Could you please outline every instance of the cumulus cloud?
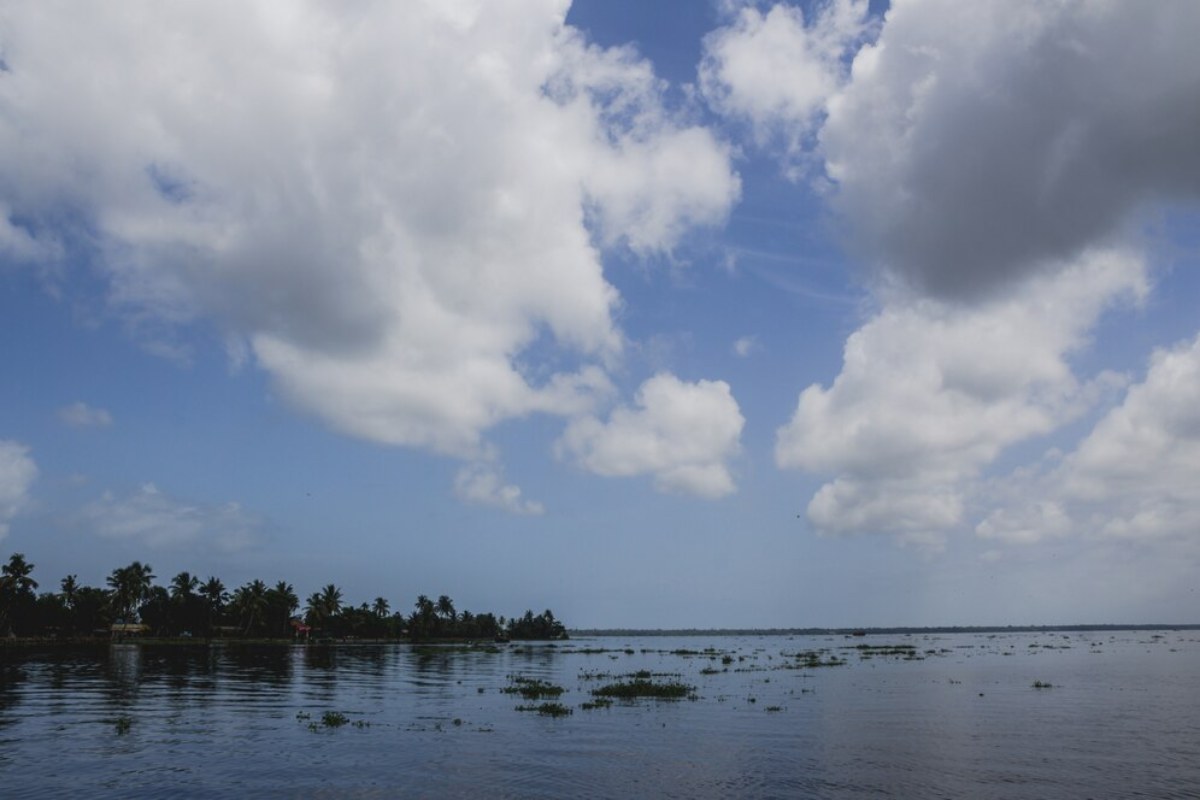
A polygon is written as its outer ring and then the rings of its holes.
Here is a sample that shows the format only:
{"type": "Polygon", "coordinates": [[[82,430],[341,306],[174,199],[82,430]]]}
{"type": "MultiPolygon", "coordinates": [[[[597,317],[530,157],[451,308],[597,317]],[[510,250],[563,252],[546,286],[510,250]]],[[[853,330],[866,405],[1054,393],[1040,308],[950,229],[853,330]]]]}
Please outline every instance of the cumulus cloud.
{"type": "Polygon", "coordinates": [[[875,36],[853,38],[857,4],[839,3],[815,24],[803,24],[799,10],[778,4],[766,16],[751,8],[710,40],[705,70],[707,91],[719,110],[792,131],[824,165],[832,202],[841,213],[850,242],[869,263],[936,297],[976,299],[1037,272],[1053,268],[1114,235],[1148,202],[1200,197],[1200,101],[1200,55],[1192,36],[1200,25],[1200,6],[1194,3],[1165,3],[896,0],[875,36]],[[839,68],[838,42],[860,47],[848,72],[839,68]]]}
{"type": "Polygon", "coordinates": [[[29,448],[14,441],[0,440],[0,540],[9,532],[11,520],[28,504],[30,489],[38,474],[37,466],[29,454],[29,448]]]}
{"type": "Polygon", "coordinates": [[[1122,402],[1106,414],[1074,451],[1052,462],[1048,468],[1018,472],[1008,480],[1002,501],[975,529],[981,537],[1031,543],[1052,536],[1073,535],[1145,542],[1166,537],[1193,537],[1200,528],[1200,501],[1195,490],[1200,472],[1200,334],[1192,340],[1153,354],[1144,380],[1130,387],[1122,402]]]}
{"type": "Polygon", "coordinates": [[[704,53],[699,69],[700,87],[708,103],[720,113],[749,122],[760,142],[782,139],[791,153],[798,153],[823,119],[826,102],[844,83],[850,69],[846,56],[870,34],[872,27],[868,22],[868,3],[863,0],[837,0],[814,6],[808,19],[800,7],[779,3],[765,13],[753,5],[738,9],[731,23],[709,34],[704,41],[704,53]]]}
{"type": "Polygon", "coordinates": [[[809,502],[808,517],[819,530],[832,533],[875,531],[896,533],[915,542],[936,543],[946,532],[965,526],[965,494],[971,482],[1011,444],[1052,432],[1090,407],[1098,393],[1119,379],[1107,373],[1082,382],[1073,372],[1067,358],[1086,343],[1086,335],[1102,311],[1120,297],[1138,299],[1147,291],[1143,261],[1127,252],[1093,252],[1054,275],[1039,279],[1029,291],[969,307],[920,297],[888,305],[846,340],[843,368],[830,387],[814,385],[802,391],[793,418],[777,432],[776,459],[779,466],[835,476],[809,502]]]}
{"type": "Polygon", "coordinates": [[[476,462],[463,467],[455,477],[455,490],[460,499],[473,504],[496,507],[509,512],[522,515],[540,515],[544,513],[543,503],[523,499],[521,489],[517,486],[505,483],[502,473],[495,465],[484,462],[476,462]]]}
{"type": "MultiPolygon", "coordinates": [[[[1147,291],[1144,264],[1128,245],[1144,210],[1200,197],[1200,57],[1191,40],[1200,20],[1196,4],[895,0],[881,20],[870,20],[862,4],[838,2],[805,15],[793,4],[743,8],[729,25],[709,36],[701,69],[703,94],[717,112],[752,124],[761,146],[783,148],[793,178],[806,177],[837,213],[848,247],[875,275],[871,289],[881,309],[846,341],[843,370],[829,387],[813,385],[801,392],[794,417],[777,432],[777,463],[830,477],[808,504],[808,519],[825,532],[883,531],[935,546],[952,530],[969,530],[980,507],[995,509],[977,527],[980,535],[1026,541],[1078,531],[1085,486],[1102,495],[1111,475],[1099,473],[1100,453],[1121,453],[1131,507],[1121,509],[1111,497],[1086,524],[1112,531],[1174,527],[1188,507],[1142,458],[1175,459],[1182,484],[1198,474],[1186,455],[1115,444],[1115,422],[1102,424],[1078,450],[1058,463],[1033,465],[998,483],[987,472],[1011,445],[1055,433],[1124,382],[1118,375],[1074,375],[1070,362],[1105,308],[1118,297],[1139,297],[1147,291]]],[[[1128,396],[1188,397],[1179,385],[1156,392],[1135,388],[1128,396]]],[[[1145,448],[1156,426],[1145,420],[1135,441],[1145,448]]]]}
{"type": "Polygon", "coordinates": [[[935,295],[972,297],[1054,265],[1113,234],[1146,200],[1200,197],[1200,154],[1194,144],[1200,137],[1200,58],[1191,35],[1200,25],[1200,6],[1190,4],[954,2],[931,0],[895,4],[877,43],[858,53],[849,85],[831,101],[819,141],[829,175],[837,185],[835,201],[869,256],[935,295]]]}
{"type": "Polygon", "coordinates": [[[80,523],[98,535],[112,539],[132,541],[139,545],[161,550],[196,549],[216,549],[229,553],[242,551],[252,546],[262,536],[262,522],[235,502],[218,505],[207,505],[188,503],[172,497],[149,482],[123,498],[108,491],[84,507],[79,516],[80,523]]]}
{"type": "Polygon", "coordinates": [[[80,401],[59,409],[58,414],[59,418],[64,424],[74,427],[110,427],[113,423],[112,415],[105,409],[92,407],[80,401]]]}
{"type": "Polygon", "coordinates": [[[645,381],[637,391],[634,407],[622,406],[613,410],[606,423],[593,415],[573,419],[556,446],[559,456],[570,458],[586,470],[605,476],[631,476],[651,474],[660,490],[693,494],[714,499],[736,491],[727,461],[739,452],[739,440],[744,420],[727,383],[720,381],[685,382],[670,374],[661,373],[645,381]]]}
{"type": "Polygon", "coordinates": [[[358,437],[476,459],[487,451],[486,433],[495,423],[533,413],[572,415],[591,411],[612,389],[603,371],[623,350],[613,314],[621,299],[602,273],[599,247],[625,247],[642,254],[670,252],[691,226],[722,224],[741,189],[724,143],[664,105],[664,85],[631,49],[598,49],[565,24],[566,0],[440,1],[336,6],[316,2],[167,4],[131,1],[117,14],[99,6],[49,2],[10,7],[0,25],[7,71],[0,75],[0,195],[6,201],[0,240],[31,254],[51,241],[66,241],[108,278],[111,303],[132,319],[171,325],[213,320],[238,352],[269,372],[293,404],[358,437]]]}

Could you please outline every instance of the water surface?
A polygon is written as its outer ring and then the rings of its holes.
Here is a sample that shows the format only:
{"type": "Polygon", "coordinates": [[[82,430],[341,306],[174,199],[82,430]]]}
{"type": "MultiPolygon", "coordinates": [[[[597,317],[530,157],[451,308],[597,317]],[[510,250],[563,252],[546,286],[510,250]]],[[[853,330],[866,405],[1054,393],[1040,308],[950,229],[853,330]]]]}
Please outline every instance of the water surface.
{"type": "Polygon", "coordinates": [[[836,637],[600,637],[551,645],[423,648],[400,645],[262,647],[114,645],[89,649],[0,651],[0,782],[5,797],[206,797],[480,797],[956,797],[995,798],[1092,797],[1194,797],[1200,782],[1200,632],[1107,632],[1101,633],[836,637]],[[595,688],[640,671],[695,687],[690,700],[641,700],[585,711],[595,688]],[[568,716],[554,717],[515,708],[542,703],[504,692],[517,676],[559,684],[568,716]],[[349,721],[333,728],[324,724],[327,713],[349,721]]]}

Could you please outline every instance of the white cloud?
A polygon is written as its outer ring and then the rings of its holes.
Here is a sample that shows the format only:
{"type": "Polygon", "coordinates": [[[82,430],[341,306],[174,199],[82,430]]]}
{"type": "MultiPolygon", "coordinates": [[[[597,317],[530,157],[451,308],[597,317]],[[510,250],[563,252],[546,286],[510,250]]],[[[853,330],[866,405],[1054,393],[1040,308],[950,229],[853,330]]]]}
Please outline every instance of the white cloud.
{"type": "Polygon", "coordinates": [[[737,338],[734,343],[732,348],[735,355],[741,358],[747,358],[762,347],[761,346],[756,336],[748,335],[737,338]]]}
{"type": "Polygon", "coordinates": [[[524,515],[540,515],[544,513],[544,507],[540,502],[523,499],[521,490],[514,485],[504,483],[503,475],[495,465],[483,462],[475,462],[462,468],[456,476],[455,485],[456,494],[464,501],[474,504],[496,507],[512,513],[524,515]]]}
{"type": "MultiPolygon", "coordinates": [[[[1146,293],[1141,258],[1123,254],[1141,212],[1157,204],[1200,198],[1200,103],[1200,57],[1191,36],[1200,24],[1200,5],[1182,3],[1143,5],[1109,2],[895,0],[882,21],[865,20],[863,6],[843,2],[805,18],[794,5],[742,9],[732,24],[709,37],[702,71],[704,95],[717,112],[752,123],[762,145],[782,146],[789,168],[824,164],[815,186],[839,213],[845,240],[878,279],[871,286],[883,309],[846,340],[843,370],[830,387],[812,386],[801,393],[795,415],[777,434],[777,463],[831,477],[809,502],[808,517],[825,532],[884,531],[935,546],[949,531],[969,529],[980,506],[995,509],[977,528],[981,535],[1022,540],[1066,535],[1079,529],[1083,486],[1105,495],[1111,475],[1095,478],[1101,453],[1115,453],[1130,472],[1127,509],[1107,500],[1085,524],[1113,532],[1173,528],[1189,506],[1142,459],[1176,459],[1174,475],[1184,484],[1196,474],[1186,452],[1144,452],[1153,424],[1141,422],[1136,447],[1116,440],[1108,422],[1061,464],[1026,467],[1004,483],[986,474],[1010,445],[1057,432],[1122,381],[1116,375],[1075,376],[1069,361],[1113,298],[1146,293]]],[[[1174,384],[1154,396],[1187,398],[1187,389],[1174,384]]]]}
{"type": "Polygon", "coordinates": [[[822,120],[826,102],[843,85],[850,69],[845,57],[870,30],[867,19],[868,3],[863,0],[836,0],[815,6],[808,20],[800,7],[779,3],[764,13],[755,7],[739,8],[732,23],[711,33],[704,41],[704,56],[699,68],[701,90],[710,105],[723,114],[750,122],[761,143],[780,136],[790,152],[797,153],[822,120]]]}
{"type": "Polygon", "coordinates": [[[1195,537],[1200,527],[1200,499],[1195,491],[1200,477],[1200,334],[1192,340],[1153,354],[1144,380],[1130,387],[1122,403],[1106,414],[1073,452],[1061,457],[1044,469],[1021,472],[1009,478],[996,508],[975,529],[981,537],[1031,543],[1051,536],[1072,535],[1144,542],[1164,538],[1195,537]]]}
{"type": "Polygon", "coordinates": [[[12,218],[11,205],[0,200],[0,268],[9,263],[34,262],[54,262],[62,255],[61,246],[53,237],[35,238],[29,231],[15,223],[12,218]]]}
{"type": "Polygon", "coordinates": [[[571,457],[583,468],[604,476],[653,475],[658,489],[715,498],[732,493],[736,488],[727,463],[739,450],[739,440],[744,420],[727,384],[722,381],[685,382],[670,374],[661,373],[645,381],[636,394],[634,408],[623,406],[614,410],[606,423],[591,415],[572,420],[556,447],[560,457],[571,457]]]}
{"type": "Polygon", "coordinates": [[[1104,308],[1120,297],[1140,298],[1146,290],[1142,260],[1122,252],[1097,252],[1049,277],[1039,279],[1027,291],[971,308],[922,298],[897,298],[846,340],[842,372],[828,388],[813,384],[801,393],[794,417],[778,431],[776,458],[778,466],[834,475],[834,480],[820,489],[807,508],[809,518],[819,530],[834,533],[874,531],[896,533],[908,539],[932,543],[947,532],[965,526],[966,493],[974,479],[1011,444],[1050,433],[1088,408],[1096,393],[1112,383],[1114,376],[1101,375],[1094,381],[1079,381],[1066,358],[1086,343],[1086,335],[1104,308]]]}
{"type": "Polygon", "coordinates": [[[38,474],[37,466],[29,454],[29,448],[14,441],[0,440],[0,540],[9,532],[11,520],[29,503],[29,491],[38,474]]]}
{"type": "Polygon", "coordinates": [[[262,522],[235,502],[212,506],[184,502],[170,496],[149,482],[124,498],[107,491],[97,500],[84,507],[79,516],[80,522],[94,533],[107,538],[132,541],[140,545],[161,550],[208,550],[213,548],[229,553],[242,551],[252,546],[262,536],[262,522]]]}
{"type": "Polygon", "coordinates": [[[63,423],[73,427],[110,427],[113,423],[112,415],[107,410],[90,406],[80,401],[59,409],[58,414],[59,418],[63,423]]]}
{"type": "Polygon", "coordinates": [[[1147,203],[1200,198],[1200,102],[1200,52],[1193,43],[1200,24],[1200,5],[1195,3],[1045,2],[1038,0],[895,0],[881,23],[863,20],[866,3],[835,2],[806,21],[798,7],[778,3],[766,13],[745,7],[732,25],[711,34],[701,70],[705,95],[720,113],[752,121],[760,133],[782,139],[790,155],[824,162],[823,187],[841,215],[849,245],[870,264],[933,296],[976,299],[1076,257],[1121,232],[1147,203]],[[856,50],[849,70],[845,56],[856,50]]]}
{"type": "MultiPolygon", "coordinates": [[[[624,344],[612,316],[621,299],[602,273],[598,246],[626,246],[639,253],[669,252],[691,226],[721,224],[740,193],[725,144],[663,106],[663,86],[634,51],[593,48],[564,23],[565,0],[431,2],[332,6],[319,2],[168,4],[130,1],[120,11],[56,1],[7,9],[2,27],[8,71],[0,82],[0,194],[26,227],[5,236],[27,252],[54,234],[76,244],[108,278],[113,306],[145,326],[213,320],[230,342],[245,342],[252,362],[270,373],[291,401],[351,435],[476,459],[487,450],[486,432],[498,422],[537,412],[568,416],[588,411],[612,389],[601,368],[620,356],[624,344]]],[[[235,366],[247,351],[231,344],[235,366]]]]}
{"type": "Polygon", "coordinates": [[[1200,54],[1193,35],[1200,26],[1200,5],[1194,3],[1046,2],[923,0],[894,3],[877,42],[858,52],[849,83],[827,103],[828,117],[819,134],[819,149],[835,188],[834,200],[862,254],[926,291],[944,297],[976,297],[1058,264],[1117,233],[1146,202],[1200,197],[1200,106],[1195,88],[1200,82],[1200,54]]]}

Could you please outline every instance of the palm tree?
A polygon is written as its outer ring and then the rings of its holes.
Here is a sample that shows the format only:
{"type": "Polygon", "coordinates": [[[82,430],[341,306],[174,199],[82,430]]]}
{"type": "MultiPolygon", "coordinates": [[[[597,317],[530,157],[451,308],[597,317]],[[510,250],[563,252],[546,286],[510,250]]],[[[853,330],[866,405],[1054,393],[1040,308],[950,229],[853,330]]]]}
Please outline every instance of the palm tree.
{"type": "Polygon", "coordinates": [[[341,610],[342,591],[333,584],[328,584],[319,592],[315,592],[307,599],[307,619],[312,627],[325,627],[331,623],[341,610]]]}
{"type": "Polygon", "coordinates": [[[267,607],[267,586],[262,580],[256,579],[234,591],[232,603],[243,623],[243,634],[247,635],[254,629],[261,626],[267,607]]]}
{"type": "Polygon", "coordinates": [[[18,594],[31,593],[38,588],[38,583],[29,577],[35,565],[27,563],[22,553],[15,553],[10,556],[8,564],[0,568],[0,589],[18,594]]]}
{"type": "Polygon", "coordinates": [[[71,574],[60,580],[60,585],[64,602],[68,608],[74,609],[76,597],[79,589],[77,582],[77,575],[71,574]]]}
{"type": "Polygon", "coordinates": [[[436,605],[424,594],[418,596],[415,606],[415,610],[410,619],[409,628],[411,637],[415,640],[425,639],[435,634],[439,622],[436,613],[436,605]]]}
{"type": "Polygon", "coordinates": [[[284,581],[278,581],[276,585],[267,591],[268,613],[269,624],[273,635],[287,636],[290,619],[299,606],[299,599],[295,593],[292,585],[284,581]]]}
{"type": "Polygon", "coordinates": [[[321,595],[319,592],[314,592],[306,599],[306,620],[309,625],[315,628],[320,626],[324,619],[321,595]]]}
{"type": "Polygon", "coordinates": [[[172,599],[181,601],[185,601],[194,595],[200,586],[200,582],[198,578],[190,575],[191,574],[185,571],[176,575],[172,580],[170,591],[172,599]]]}
{"type": "Polygon", "coordinates": [[[205,617],[205,599],[197,593],[200,587],[200,580],[186,571],[178,574],[172,579],[170,590],[170,603],[172,628],[175,633],[186,632],[188,636],[202,628],[205,617]]]}
{"type": "Polygon", "coordinates": [[[321,593],[321,599],[326,617],[334,617],[341,611],[341,605],[342,593],[340,589],[333,584],[328,584],[323,589],[321,593]]]}
{"type": "Polygon", "coordinates": [[[135,608],[148,593],[154,576],[151,571],[151,566],[134,560],[128,567],[115,569],[105,581],[112,588],[111,601],[118,621],[128,622],[135,608]]]}
{"type": "Polygon", "coordinates": [[[219,620],[225,604],[229,599],[222,581],[215,576],[211,576],[200,586],[200,593],[206,603],[207,619],[207,628],[210,634],[215,621],[219,620]]]}
{"type": "Polygon", "coordinates": [[[30,577],[34,566],[26,561],[23,554],[13,553],[7,564],[0,568],[0,625],[10,637],[13,633],[11,626],[11,616],[15,607],[35,602],[36,598],[34,592],[38,587],[38,583],[30,577]]]}
{"type": "Polygon", "coordinates": [[[441,595],[438,600],[436,606],[437,612],[451,623],[454,623],[456,619],[456,612],[453,602],[449,596],[445,595],[441,595]]]}
{"type": "Polygon", "coordinates": [[[372,607],[374,613],[381,618],[386,618],[389,614],[390,609],[388,601],[382,597],[376,597],[372,607]]]}

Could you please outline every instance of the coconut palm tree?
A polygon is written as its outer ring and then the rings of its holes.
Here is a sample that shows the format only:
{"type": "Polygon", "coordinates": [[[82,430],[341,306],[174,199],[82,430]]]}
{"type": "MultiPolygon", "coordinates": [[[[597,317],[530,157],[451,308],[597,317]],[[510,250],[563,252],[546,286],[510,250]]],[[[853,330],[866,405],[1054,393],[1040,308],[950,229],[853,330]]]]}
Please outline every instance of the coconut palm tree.
{"type": "Polygon", "coordinates": [[[228,595],[221,580],[214,576],[210,576],[200,587],[200,593],[204,600],[206,609],[206,627],[210,634],[215,623],[219,620],[228,599],[228,595]]]}
{"type": "Polygon", "coordinates": [[[69,609],[74,609],[76,598],[79,588],[77,582],[77,576],[73,573],[60,580],[60,585],[64,602],[69,609]]]}
{"type": "Polygon", "coordinates": [[[135,561],[128,566],[114,570],[106,580],[111,589],[110,600],[118,621],[129,622],[136,606],[147,596],[154,576],[150,565],[135,561]]]}
{"type": "Polygon", "coordinates": [[[326,628],[334,622],[342,607],[342,591],[333,584],[328,584],[319,592],[315,592],[307,599],[307,619],[312,627],[326,628]]]}
{"type": "Polygon", "coordinates": [[[452,624],[456,621],[457,616],[453,602],[448,595],[441,595],[436,604],[436,609],[439,615],[443,616],[446,620],[452,624]]]}
{"type": "Polygon", "coordinates": [[[321,590],[321,601],[327,618],[331,618],[337,615],[341,611],[342,603],[342,593],[340,589],[333,584],[328,584],[321,590]]]}
{"type": "Polygon", "coordinates": [[[10,556],[9,562],[0,569],[0,628],[9,636],[14,635],[10,624],[15,611],[22,606],[31,605],[36,601],[35,591],[38,587],[38,583],[30,577],[34,566],[26,561],[23,554],[15,553],[10,556]]]}
{"type": "Polygon", "coordinates": [[[172,579],[170,590],[170,603],[172,628],[176,632],[186,632],[190,634],[201,629],[205,619],[205,599],[199,594],[200,582],[198,578],[185,571],[178,574],[172,579]]]}
{"type": "Polygon", "coordinates": [[[381,618],[385,618],[389,615],[390,607],[388,601],[382,597],[377,597],[374,601],[372,608],[375,615],[381,618]]]}
{"type": "Polygon", "coordinates": [[[185,571],[176,575],[172,580],[170,590],[171,598],[177,600],[185,600],[193,596],[198,590],[200,586],[200,582],[198,578],[190,575],[191,574],[185,571]]]}
{"type": "Polygon", "coordinates": [[[272,635],[287,636],[290,619],[299,606],[299,599],[295,593],[292,585],[284,581],[278,581],[276,585],[267,591],[268,619],[272,635]]]}
{"type": "Polygon", "coordinates": [[[261,628],[267,608],[267,586],[262,580],[256,579],[235,590],[231,603],[239,616],[243,630],[243,634],[248,635],[252,630],[261,628]]]}

